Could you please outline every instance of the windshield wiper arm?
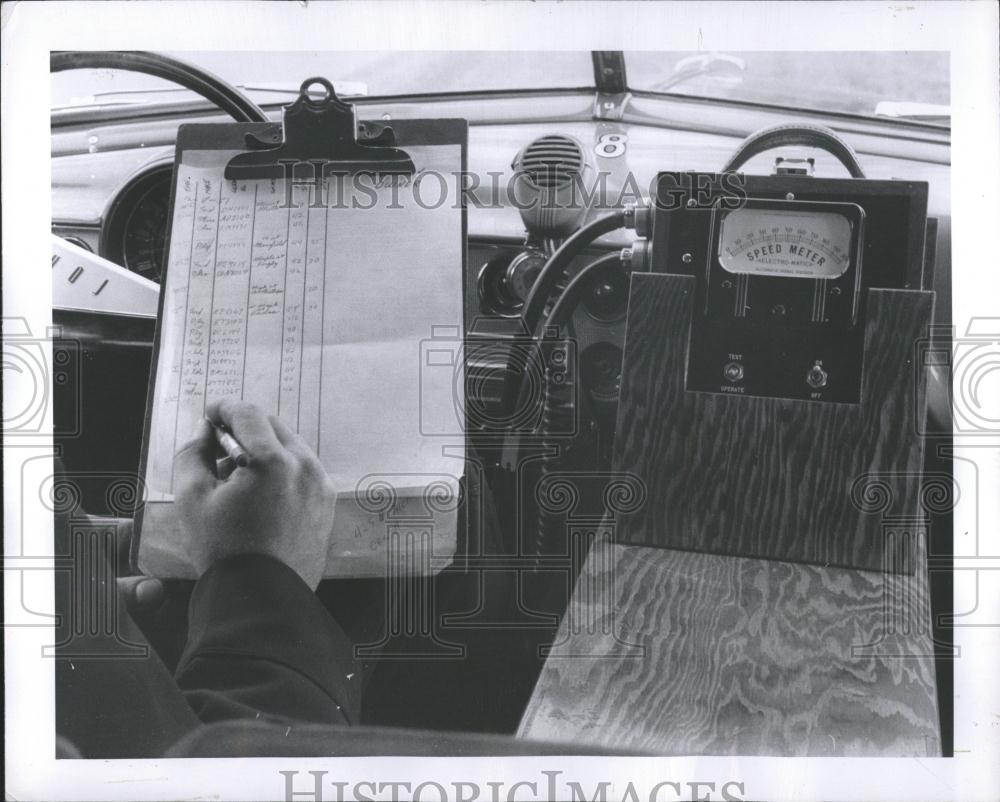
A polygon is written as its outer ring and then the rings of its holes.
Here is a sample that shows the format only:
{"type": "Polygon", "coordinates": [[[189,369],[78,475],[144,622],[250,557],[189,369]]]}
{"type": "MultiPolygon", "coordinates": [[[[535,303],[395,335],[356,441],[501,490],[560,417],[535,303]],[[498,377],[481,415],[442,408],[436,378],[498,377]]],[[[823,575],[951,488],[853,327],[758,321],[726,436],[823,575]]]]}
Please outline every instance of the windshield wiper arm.
{"type": "MultiPolygon", "coordinates": [[[[73,102],[51,107],[50,111],[61,111],[75,109],[141,105],[149,102],[149,95],[181,95],[186,97],[196,94],[182,87],[154,87],[119,90],[108,90],[95,92],[87,97],[77,99],[73,102]]],[[[235,85],[240,91],[256,94],[279,94],[291,97],[298,97],[301,88],[278,85],[235,85]]],[[[334,87],[339,97],[362,97],[368,95],[367,84],[359,81],[333,81],[334,87]]],[[[321,96],[324,91],[320,86],[309,93],[321,96]]]]}
{"type": "Polygon", "coordinates": [[[649,91],[664,92],[695,78],[707,75],[712,75],[734,79],[741,81],[746,68],[746,63],[742,58],[722,53],[702,53],[679,60],[675,65],[671,76],[653,85],[649,91]]]}
{"type": "MultiPolygon", "coordinates": [[[[366,82],[356,81],[339,81],[335,80],[331,82],[338,97],[355,97],[368,95],[368,88],[366,82]]],[[[300,88],[265,84],[249,85],[237,84],[238,89],[249,92],[283,94],[297,97],[300,93],[300,88]]],[[[321,85],[314,88],[310,86],[308,90],[308,94],[320,97],[325,97],[325,91],[321,85]]]]}
{"type": "Polygon", "coordinates": [[[911,101],[879,101],[876,106],[874,113],[877,116],[921,122],[950,122],[951,116],[951,109],[948,105],[911,101]]]}

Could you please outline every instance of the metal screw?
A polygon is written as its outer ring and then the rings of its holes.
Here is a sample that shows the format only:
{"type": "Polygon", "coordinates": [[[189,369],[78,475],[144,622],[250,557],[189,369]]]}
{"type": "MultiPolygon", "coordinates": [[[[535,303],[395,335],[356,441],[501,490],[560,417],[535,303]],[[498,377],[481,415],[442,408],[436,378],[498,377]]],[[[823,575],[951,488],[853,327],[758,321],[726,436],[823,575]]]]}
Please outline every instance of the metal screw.
{"type": "Polygon", "coordinates": [[[692,262],[693,258],[691,253],[684,253],[681,258],[683,263],[688,264],[692,262]]]}
{"type": "Polygon", "coordinates": [[[793,192],[788,192],[785,197],[786,201],[791,201],[795,200],[795,196],[793,192]]]}

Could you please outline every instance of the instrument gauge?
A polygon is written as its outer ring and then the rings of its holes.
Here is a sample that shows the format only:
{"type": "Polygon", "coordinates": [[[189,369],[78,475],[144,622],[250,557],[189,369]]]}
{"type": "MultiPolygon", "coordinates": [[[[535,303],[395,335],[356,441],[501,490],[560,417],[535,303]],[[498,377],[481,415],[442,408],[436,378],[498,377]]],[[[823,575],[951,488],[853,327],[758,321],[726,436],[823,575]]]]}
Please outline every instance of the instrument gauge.
{"type": "Polygon", "coordinates": [[[850,220],[840,213],[821,211],[801,211],[755,208],[744,208],[731,211],[722,219],[717,254],[719,263],[728,273],[778,277],[798,277],[818,279],[833,279],[841,276],[849,269],[851,260],[852,228],[850,220]]]}
{"type": "Polygon", "coordinates": [[[511,261],[506,271],[505,284],[508,291],[521,304],[526,301],[537,278],[545,264],[546,258],[542,251],[528,250],[520,253],[511,261]]]}
{"type": "Polygon", "coordinates": [[[168,224],[169,184],[165,182],[162,186],[150,187],[144,195],[138,199],[136,205],[126,219],[122,247],[125,265],[129,270],[154,281],[160,282],[163,265],[166,231],[168,224]]]}
{"type": "Polygon", "coordinates": [[[164,265],[164,251],[168,227],[172,169],[168,164],[154,168],[133,180],[118,195],[107,212],[101,238],[100,252],[103,256],[145,278],[159,283],[164,265]]]}

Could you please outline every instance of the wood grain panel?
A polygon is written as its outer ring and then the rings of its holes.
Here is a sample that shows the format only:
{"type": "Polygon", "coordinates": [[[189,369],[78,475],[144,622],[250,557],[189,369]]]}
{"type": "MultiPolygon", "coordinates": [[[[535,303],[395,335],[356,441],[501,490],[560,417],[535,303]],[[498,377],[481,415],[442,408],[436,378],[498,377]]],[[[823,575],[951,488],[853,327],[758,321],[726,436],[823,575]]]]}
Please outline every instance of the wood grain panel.
{"type": "MultiPolygon", "coordinates": [[[[909,576],[604,543],[592,551],[560,628],[557,646],[547,660],[518,732],[523,737],[680,755],[881,756],[931,756],[940,754],[926,572],[909,576]]],[[[916,557],[924,565],[922,542],[916,557]]]]}
{"type": "Polygon", "coordinates": [[[632,279],[615,455],[617,469],[630,471],[646,484],[650,503],[617,519],[622,542],[880,570],[887,565],[910,573],[914,544],[895,536],[883,560],[883,526],[889,517],[917,515],[922,451],[915,423],[915,410],[923,410],[924,382],[913,367],[914,342],[925,333],[933,311],[932,292],[873,290],[869,291],[861,404],[850,405],[689,392],[684,387],[694,283],[693,277],[636,273],[632,279]]]}

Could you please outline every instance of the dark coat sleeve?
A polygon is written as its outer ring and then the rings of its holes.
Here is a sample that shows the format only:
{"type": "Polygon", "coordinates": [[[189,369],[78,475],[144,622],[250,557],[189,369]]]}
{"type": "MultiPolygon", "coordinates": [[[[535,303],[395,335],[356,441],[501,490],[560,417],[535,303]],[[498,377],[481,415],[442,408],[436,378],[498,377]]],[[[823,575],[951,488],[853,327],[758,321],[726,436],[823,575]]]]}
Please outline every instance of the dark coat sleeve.
{"type": "Polygon", "coordinates": [[[132,526],[107,520],[56,513],[55,520],[56,564],[63,566],[54,571],[55,630],[56,756],[113,759],[159,757],[181,737],[197,728],[200,722],[184,699],[171,675],[130,615],[124,593],[118,592],[115,541],[128,542],[132,526]]]}
{"type": "Polygon", "coordinates": [[[361,678],[359,668],[353,661],[353,645],[315,595],[294,571],[276,559],[247,553],[218,562],[197,581],[190,603],[188,641],[176,672],[176,680],[196,714],[204,723],[236,718],[350,724],[359,722],[361,678]]]}

